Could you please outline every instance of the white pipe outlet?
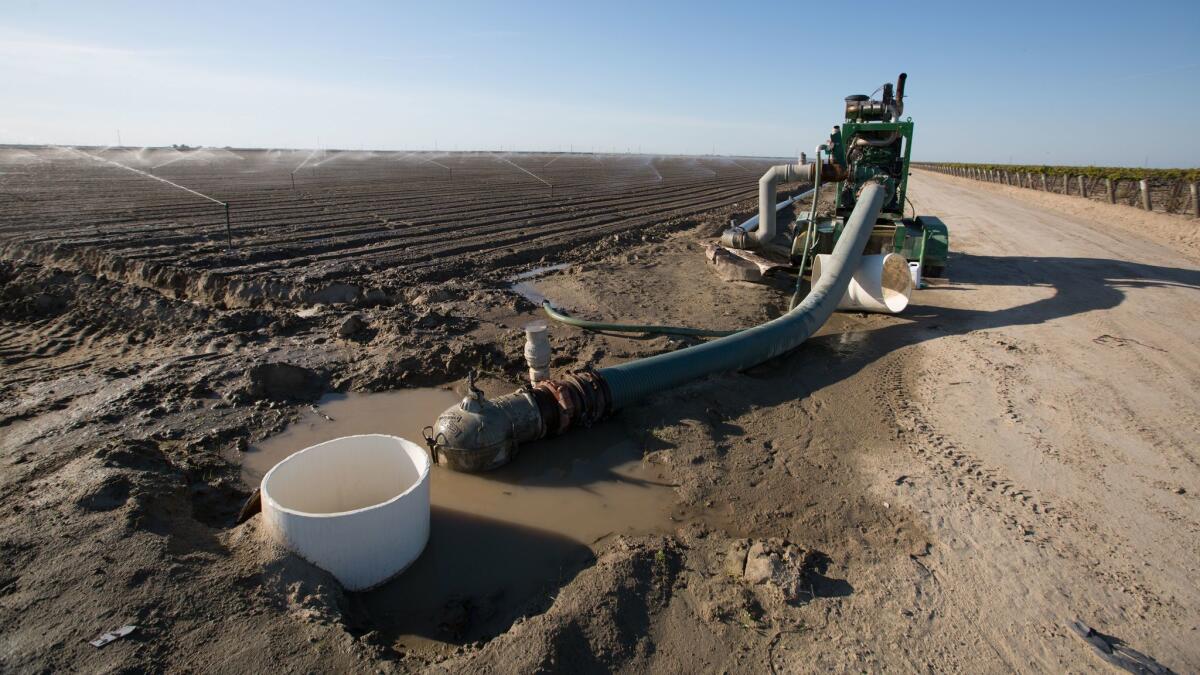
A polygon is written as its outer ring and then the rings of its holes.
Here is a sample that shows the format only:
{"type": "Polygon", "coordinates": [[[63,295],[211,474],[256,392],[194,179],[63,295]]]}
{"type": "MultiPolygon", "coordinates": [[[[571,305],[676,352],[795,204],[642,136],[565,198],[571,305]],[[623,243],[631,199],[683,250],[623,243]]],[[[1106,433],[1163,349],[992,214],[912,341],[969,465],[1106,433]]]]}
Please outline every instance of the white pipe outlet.
{"type": "Polygon", "coordinates": [[[430,459],[423,447],[399,437],[383,435],[359,435],[335,439],[297,451],[271,469],[261,481],[261,499],[267,531],[279,542],[313,564],[331,573],[347,590],[358,591],[375,587],[406,569],[422,552],[428,540],[430,524],[430,459]]]}
{"type": "MultiPolygon", "coordinates": [[[[863,256],[844,295],[837,306],[838,310],[861,311],[897,314],[907,307],[914,286],[908,263],[904,257],[895,253],[863,256]]],[[[828,266],[829,254],[819,254],[814,260],[812,270],[812,286],[816,286],[828,266]]]]}
{"type": "Polygon", "coordinates": [[[548,337],[548,327],[545,321],[538,320],[525,324],[526,341],[524,349],[524,353],[529,369],[529,375],[531,383],[536,384],[550,377],[549,367],[552,353],[552,349],[548,337]]]}

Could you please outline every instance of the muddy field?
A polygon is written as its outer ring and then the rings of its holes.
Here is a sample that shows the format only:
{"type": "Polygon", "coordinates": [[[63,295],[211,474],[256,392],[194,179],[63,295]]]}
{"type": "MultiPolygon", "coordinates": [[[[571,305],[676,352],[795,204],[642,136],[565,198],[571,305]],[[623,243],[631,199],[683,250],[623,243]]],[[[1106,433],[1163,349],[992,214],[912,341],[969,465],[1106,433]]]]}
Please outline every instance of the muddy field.
{"type": "Polygon", "coordinates": [[[227,307],[368,301],[401,291],[416,282],[468,277],[497,278],[498,273],[621,233],[641,234],[643,230],[731,204],[748,196],[766,160],[578,154],[559,155],[472,153],[463,154],[221,150],[31,148],[0,150],[0,182],[8,204],[0,230],[7,256],[27,255],[82,266],[120,280],[153,287],[173,297],[227,307]],[[230,204],[230,228],[226,228],[224,203],[230,204]]]}
{"type": "MultiPolygon", "coordinates": [[[[1200,557],[1200,334],[1192,317],[1200,304],[1198,257],[1157,233],[1195,232],[1196,221],[1105,205],[1100,215],[1003,189],[925,173],[913,177],[911,200],[951,227],[950,283],[920,291],[901,317],[840,314],[797,352],[750,371],[702,380],[621,414],[584,435],[528,446],[514,464],[473,487],[435,474],[434,540],[414,575],[364,593],[346,593],[326,574],[268,544],[256,518],[233,524],[264,454],[346,429],[384,430],[395,389],[442,403],[470,369],[480,370],[487,393],[510,391],[524,374],[520,327],[538,308],[509,287],[517,274],[552,265],[523,285],[582,317],[734,328],[777,316],[788,304],[785,287],[723,283],[704,265],[701,246],[729,221],[752,213],[760,161],[620,156],[329,154],[206,151],[107,151],[103,155],[231,203],[234,250],[226,250],[224,208],[143,176],[62,149],[10,151],[0,169],[0,254],[0,669],[7,671],[533,671],[800,672],[829,671],[1092,672],[1108,666],[1067,625],[1076,618],[1181,672],[1200,670],[1200,595],[1194,582],[1200,557]],[[128,623],[137,630],[99,650],[86,642],[128,623]]],[[[686,341],[589,334],[556,325],[554,368],[613,363],[681,347],[686,341]]]]}

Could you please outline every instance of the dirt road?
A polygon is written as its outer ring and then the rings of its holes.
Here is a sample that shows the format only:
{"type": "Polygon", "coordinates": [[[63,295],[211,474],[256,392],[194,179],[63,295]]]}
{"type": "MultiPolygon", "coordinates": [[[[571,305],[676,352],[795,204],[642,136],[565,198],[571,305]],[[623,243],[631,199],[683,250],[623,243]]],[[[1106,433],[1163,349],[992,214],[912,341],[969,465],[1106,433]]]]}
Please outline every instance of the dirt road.
{"type": "Polygon", "coordinates": [[[1039,207],[1015,193],[982,190],[968,181],[918,173],[911,192],[918,211],[937,214],[951,225],[954,236],[953,286],[920,293],[909,323],[875,331],[869,339],[902,348],[881,362],[879,382],[898,429],[902,453],[867,458],[877,470],[874,490],[920,512],[934,542],[925,565],[932,573],[916,586],[931,592],[941,607],[930,631],[956,633],[980,646],[961,653],[962,663],[1055,671],[1091,668],[1090,655],[1065,629],[1066,622],[1077,617],[1186,673],[1200,669],[1200,588],[1195,582],[1200,553],[1200,327],[1192,318],[1200,311],[1200,265],[1129,230],[1039,207]]]}

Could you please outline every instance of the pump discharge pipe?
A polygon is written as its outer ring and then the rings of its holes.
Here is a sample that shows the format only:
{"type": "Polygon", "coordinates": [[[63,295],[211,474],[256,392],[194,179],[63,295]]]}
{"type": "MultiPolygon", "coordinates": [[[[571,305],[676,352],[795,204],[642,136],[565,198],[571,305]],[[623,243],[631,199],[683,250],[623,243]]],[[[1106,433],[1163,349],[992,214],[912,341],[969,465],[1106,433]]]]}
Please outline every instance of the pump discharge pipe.
{"type": "Polygon", "coordinates": [[[725,231],[720,240],[722,245],[740,249],[763,248],[775,238],[777,233],[777,212],[788,205],[815,193],[815,188],[800,194],[792,199],[776,205],[777,184],[800,181],[809,182],[836,182],[845,179],[844,168],[832,163],[820,163],[819,158],[817,163],[776,165],[768,168],[759,181],[759,212],[756,219],[752,218],[741,225],[725,231]]]}
{"type": "Polygon", "coordinates": [[[783,316],[755,327],[707,343],[598,370],[577,371],[489,400],[469,381],[469,392],[462,402],[446,410],[432,427],[425,428],[425,438],[436,461],[441,457],[451,469],[463,471],[483,471],[503,465],[513,458],[521,444],[564,433],[575,426],[588,427],[618,410],[647,397],[709,374],[747,369],[796,348],[824,324],[846,292],[887,195],[887,187],[873,181],[864,186],[819,280],[804,300],[783,316]]]}

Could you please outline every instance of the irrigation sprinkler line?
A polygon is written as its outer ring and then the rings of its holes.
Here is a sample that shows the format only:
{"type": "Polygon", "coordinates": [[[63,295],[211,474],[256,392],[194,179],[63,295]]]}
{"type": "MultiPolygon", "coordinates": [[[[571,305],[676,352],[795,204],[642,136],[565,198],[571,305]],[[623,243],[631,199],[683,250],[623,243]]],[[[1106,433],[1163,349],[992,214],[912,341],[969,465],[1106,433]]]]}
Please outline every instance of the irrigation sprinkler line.
{"type": "Polygon", "coordinates": [[[316,154],[320,149],[314,148],[310,153],[293,171],[294,172],[299,170],[305,166],[316,154]]]}
{"type": "Polygon", "coordinates": [[[101,157],[70,147],[68,149],[94,160],[115,166],[172,186],[185,191],[209,201],[226,206],[226,203],[181,185],[139,169],[134,168],[106,158],[101,157]]]}
{"type": "Polygon", "coordinates": [[[493,156],[497,159],[506,163],[518,169],[551,188],[553,194],[553,184],[541,178],[535,174],[503,157],[495,154],[493,156]]]}
{"type": "Polygon", "coordinates": [[[79,150],[73,147],[66,148],[91,159],[115,166],[172,186],[217,204],[224,206],[228,251],[232,252],[233,248],[230,209],[230,204],[226,201],[221,201],[203,194],[194,190],[141,170],[101,157],[79,150]]]}
{"type": "Polygon", "coordinates": [[[179,156],[162,163],[152,166],[151,169],[156,169],[179,161],[185,159],[186,155],[180,151],[176,151],[179,155],[179,156]]]}
{"type": "Polygon", "coordinates": [[[548,162],[544,164],[542,168],[545,168],[559,159],[564,155],[559,154],[548,162]]]}
{"type": "Polygon", "coordinates": [[[652,170],[657,178],[657,182],[661,182],[664,180],[663,177],[654,164],[654,160],[649,160],[646,166],[652,170]]]}
{"type": "Polygon", "coordinates": [[[422,161],[423,161],[445,168],[450,171],[452,171],[452,168],[446,165],[436,161],[432,159],[421,157],[416,157],[422,161]]]}
{"type": "Polygon", "coordinates": [[[416,157],[418,160],[430,163],[443,168],[447,169],[448,172],[449,180],[453,181],[453,169],[446,165],[431,159],[418,156],[416,152],[411,152],[396,160],[399,161],[403,161],[409,157],[416,157]]]}

